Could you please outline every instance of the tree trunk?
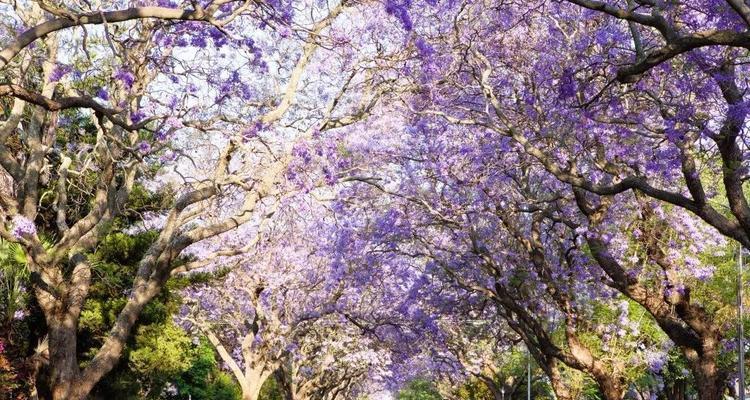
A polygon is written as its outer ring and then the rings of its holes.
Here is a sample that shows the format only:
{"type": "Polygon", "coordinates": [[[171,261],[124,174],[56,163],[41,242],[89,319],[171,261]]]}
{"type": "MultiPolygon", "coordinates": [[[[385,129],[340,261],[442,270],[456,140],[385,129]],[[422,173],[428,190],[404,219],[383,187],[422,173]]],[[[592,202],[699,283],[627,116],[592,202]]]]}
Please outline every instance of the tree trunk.
{"type": "Polygon", "coordinates": [[[717,363],[719,353],[718,348],[719,341],[713,337],[710,336],[702,341],[702,351],[700,354],[696,351],[691,349],[685,349],[684,353],[690,364],[694,377],[697,392],[700,400],[722,400],[726,387],[726,373],[720,370],[717,363]]]}
{"type": "Polygon", "coordinates": [[[719,382],[716,378],[706,379],[696,378],[696,386],[700,400],[723,400],[724,386],[723,382],[719,382]]]}
{"type": "Polygon", "coordinates": [[[263,385],[270,375],[271,374],[264,369],[246,369],[244,380],[245,381],[242,387],[242,400],[258,400],[263,385]]]}
{"type": "Polygon", "coordinates": [[[259,385],[249,385],[249,387],[242,392],[242,400],[258,400],[260,392],[261,386],[259,385]]]}
{"type": "Polygon", "coordinates": [[[615,382],[609,381],[603,381],[599,382],[599,386],[605,399],[608,400],[622,400],[624,394],[621,385],[615,382]]]}
{"type": "Polygon", "coordinates": [[[54,316],[48,320],[49,347],[50,361],[50,380],[49,384],[53,400],[67,400],[76,399],[73,394],[80,372],[77,360],[77,354],[76,331],[77,325],[75,320],[66,314],[54,316]]]}
{"type": "Polygon", "coordinates": [[[565,383],[562,378],[558,367],[557,362],[554,358],[550,358],[546,365],[543,369],[547,372],[555,397],[559,400],[574,400],[567,385],[565,383]]]}
{"type": "Polygon", "coordinates": [[[715,357],[703,356],[698,359],[694,364],[693,370],[695,377],[696,387],[700,400],[722,400],[726,388],[724,374],[719,373],[715,357]]]}
{"type": "Polygon", "coordinates": [[[602,394],[606,400],[622,400],[624,394],[624,390],[619,378],[609,370],[607,365],[595,357],[593,353],[580,341],[575,330],[575,326],[566,318],[566,336],[569,349],[572,360],[566,363],[572,367],[582,371],[594,378],[602,394]]]}
{"type": "Polygon", "coordinates": [[[77,332],[79,316],[90,286],[91,272],[85,256],[81,252],[70,257],[69,264],[74,267],[69,280],[64,275],[62,266],[50,265],[42,263],[30,262],[28,268],[40,278],[34,282],[34,291],[37,301],[45,316],[48,337],[49,371],[48,385],[52,400],[82,400],[87,396],[92,386],[87,389],[81,385],[82,374],[78,364],[77,351],[77,332]]]}
{"type": "Polygon", "coordinates": [[[686,381],[681,380],[676,382],[672,385],[666,390],[666,396],[665,400],[686,400],[686,381]]]}
{"type": "MultiPolygon", "coordinates": [[[[609,252],[606,244],[597,239],[587,239],[596,261],[609,277],[616,283],[619,291],[645,308],[667,335],[680,349],[688,361],[696,382],[696,387],[700,400],[722,400],[725,389],[726,372],[719,369],[717,362],[719,352],[718,348],[723,332],[717,329],[708,313],[702,308],[691,303],[689,296],[682,296],[676,301],[667,302],[661,295],[649,292],[646,288],[627,278],[623,268],[609,252]],[[674,306],[675,312],[669,311],[674,306]]],[[[659,264],[666,272],[672,268],[659,248],[653,248],[649,257],[659,264]]]]}

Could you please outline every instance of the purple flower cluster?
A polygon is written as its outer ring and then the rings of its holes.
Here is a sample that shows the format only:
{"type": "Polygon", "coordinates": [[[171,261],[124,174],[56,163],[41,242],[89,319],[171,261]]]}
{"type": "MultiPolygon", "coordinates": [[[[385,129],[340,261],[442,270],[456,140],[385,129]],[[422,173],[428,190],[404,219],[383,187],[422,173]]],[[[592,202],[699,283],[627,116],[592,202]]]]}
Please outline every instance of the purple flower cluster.
{"type": "Polygon", "coordinates": [[[411,31],[413,28],[413,22],[409,13],[409,10],[411,6],[411,0],[387,0],[385,4],[385,9],[388,14],[393,16],[397,18],[400,22],[403,28],[407,31],[411,31]]]}
{"type": "Polygon", "coordinates": [[[151,152],[151,144],[146,141],[140,141],[138,145],[138,151],[142,154],[147,154],[151,152]]]}
{"type": "Polygon", "coordinates": [[[23,216],[17,215],[12,219],[12,223],[13,227],[11,232],[14,237],[19,238],[36,235],[37,231],[36,227],[33,221],[30,220],[23,216]]]}
{"type": "Polygon", "coordinates": [[[114,78],[120,81],[127,90],[131,89],[135,81],[135,77],[132,72],[125,68],[120,68],[115,72],[114,78]]]}
{"type": "Polygon", "coordinates": [[[263,122],[257,121],[245,128],[242,132],[242,139],[246,142],[258,136],[258,134],[264,130],[263,122]]]}
{"type": "Polygon", "coordinates": [[[667,362],[667,354],[663,352],[650,352],[646,354],[646,363],[649,369],[653,373],[658,373],[662,371],[667,362]]]}
{"type": "Polygon", "coordinates": [[[72,66],[64,64],[57,64],[50,75],[50,82],[57,82],[67,75],[73,71],[72,66]]]}
{"type": "Polygon", "coordinates": [[[110,98],[109,94],[106,88],[105,87],[101,87],[96,93],[96,97],[101,99],[105,101],[108,101],[110,98]]]}

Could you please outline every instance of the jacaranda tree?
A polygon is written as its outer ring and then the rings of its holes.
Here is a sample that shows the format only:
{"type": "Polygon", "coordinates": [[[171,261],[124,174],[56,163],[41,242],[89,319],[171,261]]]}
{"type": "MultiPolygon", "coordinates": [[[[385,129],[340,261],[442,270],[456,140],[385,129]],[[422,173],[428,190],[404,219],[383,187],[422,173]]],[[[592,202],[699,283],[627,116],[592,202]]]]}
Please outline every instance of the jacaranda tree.
{"type": "Polygon", "coordinates": [[[22,331],[20,321],[33,314],[23,327],[31,333],[22,348],[33,367],[8,367],[0,347],[0,383],[17,371],[28,370],[32,395],[61,399],[85,399],[131,348],[130,362],[152,360],[155,333],[132,336],[143,311],[173,281],[198,285],[178,288],[182,312],[162,318],[188,348],[187,334],[209,342],[247,399],[256,400],[267,380],[289,399],[357,398],[409,386],[423,394],[457,398],[514,394],[525,377],[519,359],[533,364],[535,394],[563,399],[690,398],[717,400],[734,391],[736,361],[734,300],[736,295],[733,259],[738,248],[750,248],[750,207],[746,191],[750,6],[742,0],[459,0],[309,1],[181,0],[68,2],[25,0],[0,4],[0,236],[3,265],[0,346],[22,331]],[[91,291],[106,283],[97,269],[118,241],[137,240],[145,251],[117,256],[136,266],[124,293],[113,296],[112,322],[90,334],[91,291]]]}

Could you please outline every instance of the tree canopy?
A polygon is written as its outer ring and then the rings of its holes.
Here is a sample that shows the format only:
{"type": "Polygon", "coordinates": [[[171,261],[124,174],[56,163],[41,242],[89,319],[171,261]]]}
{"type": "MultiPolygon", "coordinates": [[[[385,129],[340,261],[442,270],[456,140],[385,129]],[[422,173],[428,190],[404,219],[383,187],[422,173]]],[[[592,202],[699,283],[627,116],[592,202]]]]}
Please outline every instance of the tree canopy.
{"type": "Polygon", "coordinates": [[[747,301],[737,263],[750,245],[748,114],[750,107],[750,4],[742,0],[266,0],[90,0],[0,0],[0,358],[0,398],[71,400],[103,398],[289,400],[384,399],[553,399],[719,399],[739,397],[738,361],[748,349],[736,339],[749,322],[737,316],[737,300],[747,301]]]}

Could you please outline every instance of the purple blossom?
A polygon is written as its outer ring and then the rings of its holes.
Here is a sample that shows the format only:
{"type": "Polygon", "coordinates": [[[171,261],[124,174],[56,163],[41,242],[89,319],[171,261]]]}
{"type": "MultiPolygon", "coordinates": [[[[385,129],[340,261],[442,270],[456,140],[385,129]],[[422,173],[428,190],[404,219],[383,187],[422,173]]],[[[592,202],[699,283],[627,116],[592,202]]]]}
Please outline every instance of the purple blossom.
{"type": "Polygon", "coordinates": [[[564,100],[574,96],[577,90],[577,84],[572,69],[566,69],[563,73],[559,84],[558,95],[559,99],[564,100]]]}
{"type": "Polygon", "coordinates": [[[175,161],[177,158],[177,153],[174,152],[170,150],[167,150],[159,159],[162,163],[175,161]]]}
{"type": "Polygon", "coordinates": [[[169,135],[167,131],[163,130],[159,130],[154,134],[154,138],[157,140],[161,142],[166,141],[169,137],[169,135]]]}
{"type": "Polygon", "coordinates": [[[151,145],[146,141],[141,141],[138,145],[138,151],[143,154],[147,154],[151,152],[151,145]]]}
{"type": "Polygon", "coordinates": [[[56,82],[60,81],[63,77],[72,72],[73,68],[69,65],[63,64],[57,64],[50,75],[50,82],[56,82]]]}
{"type": "Polygon", "coordinates": [[[411,31],[413,28],[413,22],[409,14],[409,7],[412,5],[410,0],[403,1],[393,0],[387,0],[385,4],[385,9],[388,14],[392,15],[398,19],[401,23],[403,28],[407,31],[411,31]]]}
{"type": "Polygon", "coordinates": [[[18,215],[12,218],[13,227],[11,232],[15,237],[19,239],[23,237],[36,235],[37,231],[34,222],[22,216],[18,215]]]}
{"type": "Polygon", "coordinates": [[[200,48],[205,48],[207,45],[206,37],[200,34],[195,34],[192,38],[190,42],[191,45],[200,48]]]}
{"type": "Polygon", "coordinates": [[[646,363],[649,369],[653,373],[659,373],[663,369],[666,364],[666,353],[650,352],[646,356],[646,363]]]}
{"type": "Polygon", "coordinates": [[[105,101],[108,101],[110,97],[109,98],[109,94],[106,88],[102,87],[97,91],[96,96],[97,97],[105,101]]]}
{"type": "Polygon", "coordinates": [[[220,30],[214,27],[208,30],[208,33],[213,42],[215,47],[219,48],[225,46],[229,40],[226,34],[220,30]]]}
{"type": "Polygon", "coordinates": [[[261,121],[256,121],[248,126],[242,131],[242,135],[243,141],[248,141],[258,136],[259,133],[264,129],[263,125],[261,121]]]}
{"type": "Polygon", "coordinates": [[[420,56],[425,59],[429,59],[435,52],[434,48],[427,42],[422,38],[420,37],[415,40],[415,46],[417,49],[420,56]]]}
{"type": "Polygon", "coordinates": [[[135,124],[137,124],[141,122],[145,117],[145,113],[141,110],[137,110],[131,114],[131,121],[135,124]]]}
{"type": "Polygon", "coordinates": [[[128,70],[124,68],[119,68],[113,77],[120,81],[127,90],[131,89],[135,81],[135,77],[133,73],[128,70]]]}

